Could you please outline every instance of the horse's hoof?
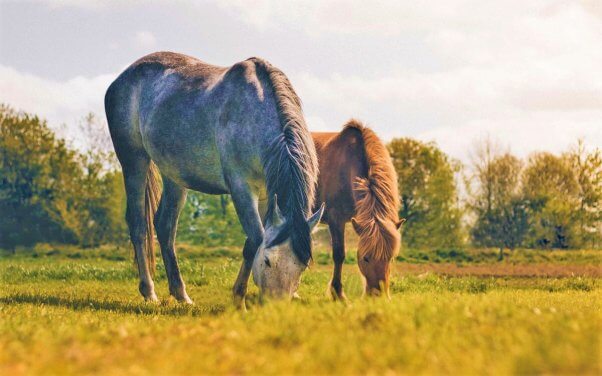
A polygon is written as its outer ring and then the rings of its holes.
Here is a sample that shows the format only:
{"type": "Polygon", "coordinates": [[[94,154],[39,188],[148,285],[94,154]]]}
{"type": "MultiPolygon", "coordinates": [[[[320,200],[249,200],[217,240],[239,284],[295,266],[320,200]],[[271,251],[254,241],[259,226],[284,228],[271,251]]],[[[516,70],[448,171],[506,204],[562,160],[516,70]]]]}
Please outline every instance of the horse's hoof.
{"type": "Polygon", "coordinates": [[[159,303],[159,300],[156,294],[154,292],[148,296],[145,296],[144,299],[146,302],[155,303],[159,303]]]}
{"type": "Polygon", "coordinates": [[[185,291],[178,291],[171,293],[171,296],[176,299],[179,303],[183,303],[193,305],[194,303],[190,298],[185,291]]]}
{"type": "Polygon", "coordinates": [[[182,303],[190,305],[194,305],[194,303],[186,294],[185,296],[177,298],[176,296],[176,300],[180,303],[182,303]]]}
{"type": "Polygon", "coordinates": [[[335,288],[331,286],[329,286],[328,292],[333,301],[339,301],[345,303],[349,302],[346,296],[342,290],[339,292],[337,292],[335,288]]]}
{"type": "Polygon", "coordinates": [[[342,291],[339,295],[338,293],[336,300],[342,303],[347,304],[349,303],[349,301],[346,296],[342,291]]]}
{"type": "Polygon", "coordinates": [[[148,282],[140,281],[139,286],[139,291],[143,297],[145,301],[154,302],[158,302],[159,300],[156,294],[154,289],[154,285],[151,280],[149,284],[148,282]]]}
{"type": "Polygon", "coordinates": [[[233,301],[234,299],[234,305],[236,309],[241,311],[243,312],[247,312],[246,301],[245,303],[245,298],[246,297],[242,296],[235,295],[233,301]]]}

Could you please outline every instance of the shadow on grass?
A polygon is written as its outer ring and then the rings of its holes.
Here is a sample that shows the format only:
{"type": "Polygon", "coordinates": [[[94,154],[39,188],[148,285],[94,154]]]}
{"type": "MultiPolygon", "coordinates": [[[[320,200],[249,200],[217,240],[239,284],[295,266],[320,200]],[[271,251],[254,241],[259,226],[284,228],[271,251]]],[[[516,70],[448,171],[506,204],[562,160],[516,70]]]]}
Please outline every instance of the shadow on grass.
{"type": "Polygon", "coordinates": [[[220,304],[199,306],[182,304],[171,301],[162,301],[158,303],[148,303],[144,302],[138,303],[118,301],[117,300],[70,297],[62,297],[50,295],[32,294],[16,293],[4,297],[0,297],[0,304],[27,304],[46,305],[67,308],[77,310],[107,311],[120,313],[150,315],[189,316],[216,316],[225,312],[225,306],[220,304]]]}

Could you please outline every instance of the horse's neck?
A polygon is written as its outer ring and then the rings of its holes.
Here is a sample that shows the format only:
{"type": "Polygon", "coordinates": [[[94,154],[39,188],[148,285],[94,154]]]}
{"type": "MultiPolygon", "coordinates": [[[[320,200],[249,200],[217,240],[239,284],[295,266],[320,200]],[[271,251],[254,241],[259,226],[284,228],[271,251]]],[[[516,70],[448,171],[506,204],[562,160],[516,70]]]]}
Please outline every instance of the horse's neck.
{"type": "Polygon", "coordinates": [[[329,220],[348,221],[355,212],[355,200],[353,195],[354,177],[365,177],[362,161],[354,150],[348,150],[348,145],[338,142],[334,137],[337,133],[313,133],[314,140],[318,154],[320,169],[319,182],[318,186],[316,203],[313,209],[317,209],[322,202],[326,202],[326,209],[325,220],[329,220]]]}

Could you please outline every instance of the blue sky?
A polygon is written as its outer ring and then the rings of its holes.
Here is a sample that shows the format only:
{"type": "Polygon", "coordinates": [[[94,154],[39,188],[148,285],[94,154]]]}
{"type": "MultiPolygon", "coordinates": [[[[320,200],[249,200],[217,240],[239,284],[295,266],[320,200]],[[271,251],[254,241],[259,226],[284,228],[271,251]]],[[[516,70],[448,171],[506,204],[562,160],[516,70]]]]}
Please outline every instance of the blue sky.
{"type": "MultiPolygon", "coordinates": [[[[89,111],[103,115],[102,99],[107,86],[127,65],[146,53],[161,50],[179,51],[218,65],[230,65],[251,56],[262,56],[287,73],[302,99],[308,124],[312,130],[337,130],[351,116],[367,122],[384,140],[405,136],[436,142],[445,152],[466,161],[475,142],[488,136],[522,157],[536,150],[563,151],[581,137],[591,146],[602,146],[602,1],[526,0],[485,1],[449,0],[436,2],[299,0],[294,2],[273,0],[171,1],[64,0],[0,1],[0,101],[47,118],[51,126],[74,124],[89,111]]],[[[78,138],[74,127],[67,126],[65,137],[78,138]]]]}

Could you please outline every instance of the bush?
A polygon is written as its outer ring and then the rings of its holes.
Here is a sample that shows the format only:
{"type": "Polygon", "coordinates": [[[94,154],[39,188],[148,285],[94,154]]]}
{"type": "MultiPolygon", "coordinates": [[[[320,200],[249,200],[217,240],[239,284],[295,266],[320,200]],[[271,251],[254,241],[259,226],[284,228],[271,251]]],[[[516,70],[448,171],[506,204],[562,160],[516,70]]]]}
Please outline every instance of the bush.
{"type": "Polygon", "coordinates": [[[123,206],[123,191],[120,173],[106,170],[99,159],[68,148],[64,140],[58,139],[45,122],[33,115],[18,113],[6,106],[0,106],[0,213],[0,247],[14,250],[19,245],[30,246],[42,241],[78,244],[88,246],[124,239],[125,229],[122,218],[123,206]]]}

